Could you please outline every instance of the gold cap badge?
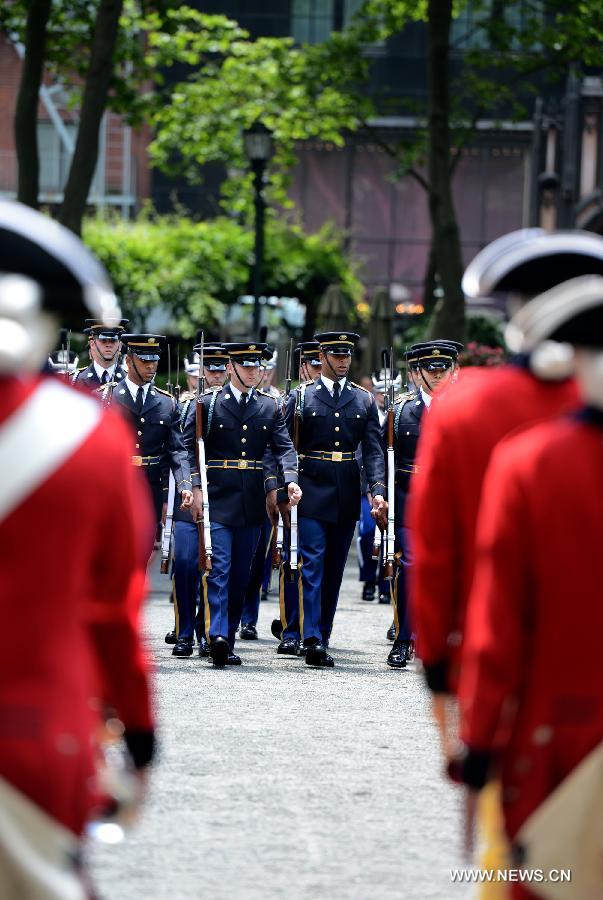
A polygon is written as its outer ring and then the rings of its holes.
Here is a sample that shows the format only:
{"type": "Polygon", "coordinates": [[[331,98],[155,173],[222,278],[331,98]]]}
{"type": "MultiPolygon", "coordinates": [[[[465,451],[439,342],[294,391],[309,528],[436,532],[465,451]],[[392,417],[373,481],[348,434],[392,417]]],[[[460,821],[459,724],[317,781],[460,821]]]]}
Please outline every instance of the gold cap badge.
{"type": "Polygon", "coordinates": [[[250,351],[255,351],[256,349],[256,345],[250,345],[249,348],[250,351]]]}
{"type": "Polygon", "coordinates": [[[339,337],[340,340],[347,340],[347,335],[343,334],[342,333],[339,337]]]}
{"type": "Polygon", "coordinates": [[[150,337],[149,340],[149,344],[155,344],[156,342],[155,338],[154,337],[150,337]]]}
{"type": "Polygon", "coordinates": [[[440,352],[437,348],[433,350],[433,355],[436,356],[440,355],[440,352]]]}

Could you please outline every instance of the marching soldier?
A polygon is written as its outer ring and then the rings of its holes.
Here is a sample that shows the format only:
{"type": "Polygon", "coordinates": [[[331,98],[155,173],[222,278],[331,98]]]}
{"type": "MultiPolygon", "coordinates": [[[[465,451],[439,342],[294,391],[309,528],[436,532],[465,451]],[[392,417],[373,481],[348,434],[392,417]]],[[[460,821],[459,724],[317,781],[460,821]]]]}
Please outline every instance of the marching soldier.
{"type": "MultiPolygon", "coordinates": [[[[273,481],[264,482],[263,460],[268,446],[282,470],[289,501],[295,505],[302,494],[297,482],[297,458],[284,423],[278,400],[256,389],[262,375],[261,361],[271,355],[266,344],[251,342],[227,343],[229,384],[217,390],[205,392],[196,404],[201,415],[207,472],[208,498],[201,498],[200,476],[195,473],[193,482],[196,496],[193,518],[199,521],[203,499],[209,501],[211,542],[212,546],[211,569],[202,574],[206,634],[210,644],[210,656],[217,667],[242,664],[240,657],[234,653],[235,638],[250,570],[266,511],[266,495],[273,481]]],[[[191,403],[184,428],[185,443],[192,456],[196,438],[195,409],[191,403]]]]}
{"type": "Polygon", "coordinates": [[[314,335],[320,346],[321,376],[313,382],[300,385],[288,398],[285,416],[289,431],[293,432],[295,415],[299,417],[299,436],[300,481],[304,495],[299,508],[299,545],[301,560],[300,621],[307,665],[332,668],[335,662],[327,652],[344,569],[360,510],[360,474],[356,454],[360,445],[375,516],[384,516],[386,508],[384,463],[376,404],[371,393],[348,380],[353,350],[360,336],[353,333],[327,332],[314,335]]]}
{"type": "Polygon", "coordinates": [[[412,631],[407,608],[406,568],[412,564],[409,531],[406,525],[406,503],[412,477],[417,470],[415,459],[422,419],[429,408],[435,395],[440,395],[454,377],[458,354],[463,344],[438,340],[413,345],[406,354],[408,368],[413,371],[418,388],[417,393],[404,395],[396,401],[394,411],[395,491],[395,521],[396,547],[399,563],[396,570],[393,586],[394,614],[394,643],[386,662],[391,668],[404,668],[411,655],[412,631]]]}
{"type": "MultiPolygon", "coordinates": [[[[281,566],[279,574],[279,595],[280,617],[272,621],[271,629],[272,633],[280,642],[276,652],[282,655],[296,655],[303,652],[300,643],[299,599],[297,581],[288,577],[285,566],[281,566]]],[[[320,376],[322,370],[320,356],[320,343],[314,340],[299,343],[295,349],[295,353],[299,355],[299,367],[298,374],[300,383],[313,381],[320,376]]]]}
{"type": "Polygon", "coordinates": [[[122,382],[109,384],[102,390],[103,400],[117,404],[133,426],[137,437],[135,448],[137,452],[132,458],[132,464],[143,468],[152,493],[158,534],[160,533],[163,503],[162,464],[166,459],[174,475],[177,491],[181,494],[182,509],[191,508],[193,500],[191,478],[187,455],[183,445],[180,431],[178,411],[174,400],[168,393],[156,387],[153,383],[165,337],[151,334],[122,334],[121,338],[126,348],[126,375],[122,382]]]}
{"type": "MultiPolygon", "coordinates": [[[[530,353],[541,345],[541,366],[555,364],[550,341],[573,346],[575,370],[583,405],[577,412],[529,428],[497,445],[486,472],[478,524],[475,575],[468,604],[459,691],[463,751],[450,764],[450,775],[477,790],[493,778],[500,777],[505,828],[517,861],[529,871],[538,870],[545,861],[571,870],[572,876],[566,897],[603,897],[600,830],[593,821],[600,809],[603,750],[603,657],[600,649],[603,612],[601,603],[603,508],[603,277],[582,275],[542,294],[514,317],[507,332],[514,340],[520,337],[519,353],[530,353]],[[566,647],[568,627],[575,652],[567,666],[554,649],[566,647]]],[[[513,885],[512,897],[535,897],[520,882],[513,885]]]]}
{"type": "Polygon", "coordinates": [[[89,365],[78,370],[73,379],[73,383],[79,387],[83,387],[91,391],[96,391],[101,387],[113,381],[118,382],[124,378],[126,373],[122,366],[117,367],[121,338],[128,323],[128,319],[122,319],[118,325],[107,327],[102,321],[95,319],[86,319],[84,333],[88,335],[88,345],[91,361],[89,365]]]}
{"type": "MultiPolygon", "coordinates": [[[[204,611],[202,606],[197,613],[200,591],[199,556],[198,549],[199,537],[198,526],[193,520],[190,509],[181,509],[175,500],[173,513],[174,527],[174,557],[173,570],[174,588],[173,592],[175,620],[173,656],[188,657],[193,654],[193,639],[196,631],[199,657],[207,657],[209,651],[204,629],[204,611]]],[[[210,390],[219,389],[226,382],[228,355],[220,345],[204,346],[204,366],[205,382],[210,390]]],[[[179,409],[179,427],[182,432],[190,407],[194,409],[200,365],[199,347],[195,347],[193,351],[184,361],[188,390],[181,395],[179,409]]]]}
{"type": "MultiPolygon", "coordinates": [[[[374,600],[375,592],[378,582],[380,603],[390,603],[390,591],[388,582],[378,575],[382,560],[373,558],[373,552],[376,538],[381,533],[376,531],[375,521],[371,514],[371,497],[364,483],[361,504],[361,516],[358,523],[358,545],[359,581],[364,583],[362,594],[362,601],[370,602],[374,600]]],[[[387,415],[384,408],[385,403],[386,371],[382,370],[371,375],[372,391],[376,403],[380,426],[382,430],[387,419],[387,415]]],[[[398,373],[394,382],[394,389],[397,395],[401,385],[401,378],[398,373]]]]}
{"type": "Polygon", "coordinates": [[[0,707],[3,713],[0,746],[0,893],[4,900],[59,897],[82,898],[91,894],[82,871],[82,835],[100,801],[95,756],[102,711],[108,706],[124,725],[124,738],[137,771],[140,796],[145,782],[144,770],[153,756],[154,736],[147,667],[137,625],[145,588],[144,570],[151,537],[152,516],[145,482],[129,463],[131,435],[124,422],[113,413],[104,413],[98,402],[63,385],[60,379],[39,377],[38,372],[48,353],[54,317],[68,319],[84,314],[120,316],[106,272],[79,239],[56,222],[20,204],[0,201],[0,271],[6,273],[0,280],[0,454],[2,469],[0,492],[0,561],[2,572],[0,611],[5,628],[17,631],[23,615],[24,576],[31,565],[44,574],[44,588],[28,593],[28,639],[35,648],[35,662],[22,666],[23,642],[7,641],[0,660],[0,707]],[[40,520],[53,523],[32,548],[30,541],[33,507],[40,520]]]}

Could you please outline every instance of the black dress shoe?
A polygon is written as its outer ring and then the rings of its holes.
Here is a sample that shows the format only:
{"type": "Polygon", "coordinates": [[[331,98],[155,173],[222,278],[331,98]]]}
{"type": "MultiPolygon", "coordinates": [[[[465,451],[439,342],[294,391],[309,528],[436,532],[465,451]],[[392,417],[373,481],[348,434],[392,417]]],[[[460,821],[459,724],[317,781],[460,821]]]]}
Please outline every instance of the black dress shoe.
{"type": "Polygon", "coordinates": [[[319,643],[312,646],[307,647],[305,659],[306,665],[314,667],[325,668],[330,668],[334,667],[334,660],[327,652],[326,648],[323,644],[319,643]]]}
{"type": "Polygon", "coordinates": [[[281,640],[277,649],[277,654],[293,656],[297,656],[299,649],[299,642],[293,638],[288,637],[281,640]]]}
{"type": "Polygon", "coordinates": [[[405,668],[409,658],[410,648],[410,642],[407,640],[399,640],[394,642],[394,644],[387,658],[387,663],[390,667],[400,669],[405,668]]]}
{"type": "Polygon", "coordinates": [[[262,591],[260,597],[260,601],[263,602],[267,602],[268,598],[268,592],[266,591],[262,591]]]}
{"type": "Polygon", "coordinates": [[[372,602],[374,599],[376,587],[375,583],[365,582],[362,593],[362,600],[368,602],[372,602]]]}
{"type": "Polygon", "coordinates": [[[193,640],[192,639],[179,639],[175,644],[172,651],[172,655],[179,657],[190,657],[193,653],[193,640]]]}
{"type": "Polygon", "coordinates": [[[396,640],[395,639],[395,623],[392,623],[386,634],[387,640],[392,641],[396,640]]]}
{"type": "Polygon", "coordinates": [[[199,657],[204,658],[209,657],[210,653],[210,649],[207,640],[203,634],[199,639],[198,653],[199,657]]]}
{"type": "Polygon", "coordinates": [[[216,637],[211,640],[209,650],[209,654],[215,667],[224,667],[227,663],[228,657],[230,654],[230,648],[227,640],[222,637],[216,637]]]}
{"type": "Polygon", "coordinates": [[[384,605],[386,604],[390,604],[391,602],[391,598],[389,593],[380,593],[379,596],[379,603],[384,605]]]}
{"type": "Polygon", "coordinates": [[[166,634],[164,639],[166,644],[172,645],[177,643],[177,637],[175,629],[166,634]]]}
{"type": "Polygon", "coordinates": [[[226,665],[234,666],[238,666],[242,665],[242,660],[238,655],[231,651],[228,655],[226,661],[226,665]]]}
{"type": "Polygon", "coordinates": [[[274,619],[271,624],[271,632],[274,637],[280,641],[282,637],[282,624],[280,619],[274,619]]]}
{"type": "Polygon", "coordinates": [[[298,654],[300,657],[305,657],[307,652],[307,647],[302,644],[304,643],[300,643],[299,645],[298,654]]]}
{"type": "Polygon", "coordinates": [[[251,624],[241,624],[240,629],[239,638],[245,640],[257,640],[258,638],[257,629],[255,625],[251,624]]]}

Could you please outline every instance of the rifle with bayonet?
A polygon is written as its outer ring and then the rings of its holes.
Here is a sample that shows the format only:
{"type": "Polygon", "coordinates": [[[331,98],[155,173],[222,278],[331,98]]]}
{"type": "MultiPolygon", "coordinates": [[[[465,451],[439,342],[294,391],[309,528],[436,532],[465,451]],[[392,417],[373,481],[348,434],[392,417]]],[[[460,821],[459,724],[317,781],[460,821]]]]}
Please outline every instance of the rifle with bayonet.
{"type": "MultiPolygon", "coordinates": [[[[174,528],[173,521],[173,515],[176,490],[174,475],[170,468],[168,486],[168,494],[166,516],[162,531],[161,554],[161,559],[160,570],[161,574],[169,574],[170,562],[173,555],[174,528]]],[[[177,408],[179,403],[180,387],[178,383],[179,373],[179,345],[178,348],[178,368],[176,385],[171,384],[171,364],[170,347],[168,342],[168,380],[166,384],[168,391],[174,399],[177,408]]]]}
{"type": "Polygon", "coordinates": [[[386,544],[384,572],[385,578],[391,580],[394,575],[395,549],[395,452],[394,445],[395,389],[393,367],[393,348],[390,348],[389,365],[389,382],[386,397],[387,423],[387,472],[388,506],[386,544]]]}
{"type": "MultiPolygon", "coordinates": [[[[276,529],[274,530],[272,552],[272,566],[274,570],[279,569],[282,563],[282,556],[284,537],[284,524],[282,515],[279,511],[276,529]]],[[[292,379],[291,374],[292,368],[293,346],[293,339],[291,339],[289,347],[286,354],[286,371],[285,382],[284,403],[285,405],[290,394],[292,379]]]]}
{"type": "MultiPolygon", "coordinates": [[[[292,580],[298,567],[298,506],[291,506],[290,517],[290,534],[289,557],[289,576],[292,580]]],[[[297,455],[299,451],[301,418],[302,411],[301,407],[302,387],[301,382],[295,395],[295,405],[293,425],[293,444],[297,455]]],[[[291,380],[289,378],[287,391],[290,393],[291,385],[291,380]]],[[[300,351],[300,370],[302,356],[300,351]]]]}
{"type": "Polygon", "coordinates": [[[123,344],[120,342],[116,357],[115,367],[114,371],[113,378],[106,387],[103,396],[102,402],[104,407],[107,407],[111,405],[113,394],[116,384],[117,373],[118,373],[123,355],[123,344]]]}
{"type": "Polygon", "coordinates": [[[197,522],[199,530],[199,570],[204,573],[212,570],[212,547],[206,463],[205,448],[203,433],[203,407],[202,402],[205,386],[204,363],[204,335],[202,331],[200,345],[199,377],[197,386],[196,407],[196,436],[197,458],[201,483],[202,499],[202,518],[197,522]]]}

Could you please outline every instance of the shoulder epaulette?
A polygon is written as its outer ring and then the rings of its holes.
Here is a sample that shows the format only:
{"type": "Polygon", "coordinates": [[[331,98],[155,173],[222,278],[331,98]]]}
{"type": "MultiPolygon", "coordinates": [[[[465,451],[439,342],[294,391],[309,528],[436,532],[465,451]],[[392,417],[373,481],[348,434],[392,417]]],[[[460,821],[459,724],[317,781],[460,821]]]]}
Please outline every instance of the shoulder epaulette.
{"type": "Polygon", "coordinates": [[[416,396],[415,392],[405,392],[395,399],[394,404],[395,405],[400,403],[405,402],[416,396]]]}
{"type": "Polygon", "coordinates": [[[76,376],[77,375],[82,372],[86,370],[88,367],[89,366],[84,366],[79,368],[78,367],[75,371],[76,376]]]}
{"type": "Polygon", "coordinates": [[[351,385],[363,391],[368,394],[371,394],[371,391],[354,382],[350,382],[351,385]]]}
{"type": "Polygon", "coordinates": [[[196,395],[194,392],[190,391],[185,391],[180,395],[179,402],[183,402],[188,401],[194,399],[196,395]]]}
{"type": "Polygon", "coordinates": [[[214,387],[207,387],[204,391],[204,395],[216,393],[222,389],[222,386],[216,386],[214,387]]]}
{"type": "Polygon", "coordinates": [[[299,384],[298,387],[301,387],[302,385],[307,387],[308,386],[314,384],[314,380],[311,379],[305,382],[299,384]]]}
{"type": "Polygon", "coordinates": [[[258,389],[256,389],[256,393],[257,393],[274,401],[278,409],[279,399],[279,398],[265,391],[258,389]]]}
{"type": "Polygon", "coordinates": [[[161,394],[169,397],[172,399],[174,399],[172,394],[168,393],[170,392],[159,388],[155,386],[154,389],[157,392],[161,394]]]}

